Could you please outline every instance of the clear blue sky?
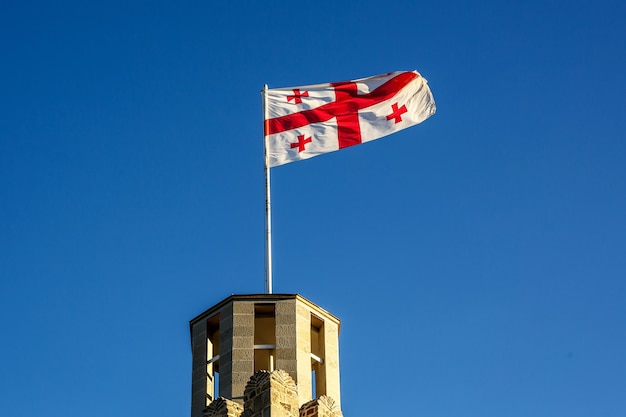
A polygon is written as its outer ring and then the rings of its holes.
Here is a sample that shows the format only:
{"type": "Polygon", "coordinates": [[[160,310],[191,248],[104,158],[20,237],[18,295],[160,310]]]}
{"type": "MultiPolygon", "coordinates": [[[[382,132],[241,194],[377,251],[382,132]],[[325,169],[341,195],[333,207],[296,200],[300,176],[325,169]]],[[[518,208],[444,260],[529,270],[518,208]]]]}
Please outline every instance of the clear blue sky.
{"type": "Polygon", "coordinates": [[[191,353],[187,321],[230,294],[264,292],[264,208],[261,89],[353,79],[392,71],[417,69],[428,80],[438,106],[437,114],[422,124],[384,139],[273,170],[275,292],[302,294],[341,318],[342,407],[346,417],[410,415],[430,417],[623,417],[626,413],[626,10],[624,1],[427,2],[409,1],[224,2],[174,1],[43,2],[6,0],[0,8],[0,415],[11,417],[189,416],[191,353]]]}

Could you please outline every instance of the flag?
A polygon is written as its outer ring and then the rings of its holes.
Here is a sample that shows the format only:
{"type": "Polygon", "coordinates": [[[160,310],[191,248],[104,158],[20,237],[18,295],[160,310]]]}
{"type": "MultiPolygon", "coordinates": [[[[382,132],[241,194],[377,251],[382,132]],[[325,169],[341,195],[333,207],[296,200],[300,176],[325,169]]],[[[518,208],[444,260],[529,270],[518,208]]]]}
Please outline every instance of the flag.
{"type": "Polygon", "coordinates": [[[269,89],[265,90],[265,129],[266,163],[270,168],[292,162],[310,158],[319,155],[377,139],[422,122],[436,112],[434,99],[425,79],[416,71],[410,72],[396,72],[350,81],[287,88],[269,89]]]}

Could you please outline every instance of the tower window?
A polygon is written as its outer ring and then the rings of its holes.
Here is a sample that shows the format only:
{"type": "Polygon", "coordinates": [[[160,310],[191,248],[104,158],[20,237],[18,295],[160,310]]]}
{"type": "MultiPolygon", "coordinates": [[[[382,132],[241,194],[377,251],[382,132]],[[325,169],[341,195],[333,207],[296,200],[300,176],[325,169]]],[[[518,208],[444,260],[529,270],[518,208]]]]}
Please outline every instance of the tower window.
{"type": "Polygon", "coordinates": [[[219,397],[219,360],[220,356],[219,319],[219,314],[210,318],[207,322],[207,367],[206,372],[207,376],[206,385],[206,403],[207,407],[215,398],[219,397]]]}
{"type": "Polygon", "coordinates": [[[324,323],[322,319],[312,314],[311,317],[311,329],[310,333],[311,351],[310,357],[311,355],[312,398],[318,398],[321,396],[326,394],[326,375],[324,358],[325,354],[324,347],[325,347],[324,332],[324,323]]]}
{"type": "Polygon", "coordinates": [[[274,371],[274,364],[276,345],[276,327],[275,304],[255,304],[254,315],[254,371],[263,370],[274,371]]]}

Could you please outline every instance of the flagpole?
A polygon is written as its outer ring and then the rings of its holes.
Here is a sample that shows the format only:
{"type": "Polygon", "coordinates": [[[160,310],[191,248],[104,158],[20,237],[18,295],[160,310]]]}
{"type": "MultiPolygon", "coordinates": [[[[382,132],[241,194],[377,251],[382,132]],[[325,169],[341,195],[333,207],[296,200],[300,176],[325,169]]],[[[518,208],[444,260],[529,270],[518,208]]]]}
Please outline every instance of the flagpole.
{"type": "Polygon", "coordinates": [[[265,125],[268,119],[267,100],[267,93],[268,87],[266,83],[262,92],[263,96],[264,133],[264,160],[265,182],[266,208],[266,217],[265,221],[266,227],[266,266],[265,290],[267,294],[272,294],[272,256],[271,233],[271,216],[270,171],[268,161],[267,139],[265,133],[267,130],[265,125]]]}

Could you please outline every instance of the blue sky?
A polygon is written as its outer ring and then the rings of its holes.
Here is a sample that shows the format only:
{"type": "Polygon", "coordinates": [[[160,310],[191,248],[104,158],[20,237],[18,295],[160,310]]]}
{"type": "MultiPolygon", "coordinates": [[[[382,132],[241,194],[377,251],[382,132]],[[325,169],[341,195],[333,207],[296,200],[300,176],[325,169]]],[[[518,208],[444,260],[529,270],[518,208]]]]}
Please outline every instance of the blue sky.
{"type": "Polygon", "coordinates": [[[439,109],[436,115],[417,126],[372,143],[272,169],[275,293],[300,293],[341,318],[342,409],[346,416],[399,415],[485,417],[622,417],[626,412],[626,81],[626,7],[622,1],[436,2],[167,2],[163,1],[47,2],[8,0],[0,8],[0,218],[0,402],[5,416],[182,416],[189,415],[191,354],[187,321],[232,293],[260,293],[264,287],[264,206],[261,87],[284,87],[350,79],[415,68],[428,80],[439,109]]]}

